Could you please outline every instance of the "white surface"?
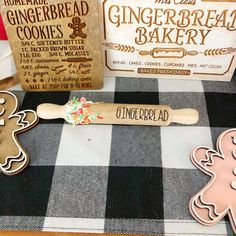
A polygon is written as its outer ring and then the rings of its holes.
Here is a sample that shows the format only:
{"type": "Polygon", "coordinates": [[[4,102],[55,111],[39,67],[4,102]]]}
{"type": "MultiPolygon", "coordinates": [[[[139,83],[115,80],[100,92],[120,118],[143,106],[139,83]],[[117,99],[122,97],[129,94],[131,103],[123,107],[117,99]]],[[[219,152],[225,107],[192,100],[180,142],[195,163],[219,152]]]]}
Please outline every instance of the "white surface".
{"type": "Polygon", "coordinates": [[[183,235],[187,236],[202,235],[227,235],[226,223],[223,221],[222,221],[215,225],[210,227],[207,227],[200,224],[195,221],[186,220],[185,222],[183,221],[174,220],[166,221],[165,219],[165,234],[168,235],[178,235],[182,236],[183,235]],[[198,233],[201,232],[205,232],[201,234],[198,233]],[[188,233],[191,232],[193,233],[188,233]]]}
{"type": "Polygon", "coordinates": [[[174,80],[160,79],[159,78],[158,83],[159,92],[201,92],[205,91],[203,89],[202,82],[200,81],[181,80],[174,80]]]}
{"type": "Polygon", "coordinates": [[[190,154],[196,147],[201,146],[206,146],[212,148],[213,144],[212,143],[211,132],[210,127],[175,127],[169,126],[171,127],[161,127],[161,134],[162,156],[163,168],[186,169],[195,169],[194,165],[191,163],[190,158],[188,158],[190,154]],[[188,140],[188,142],[185,141],[188,140]]]}
{"type": "Polygon", "coordinates": [[[22,89],[21,85],[19,84],[15,85],[17,86],[13,86],[7,90],[14,91],[21,91],[22,89]]]}
{"type": "Polygon", "coordinates": [[[0,80],[1,80],[8,77],[13,75],[16,74],[16,69],[14,61],[12,56],[10,47],[8,41],[0,41],[0,80]]]}
{"type": "Polygon", "coordinates": [[[46,217],[44,223],[43,231],[56,232],[58,231],[63,232],[74,232],[95,233],[104,233],[104,229],[105,221],[104,219],[97,219],[77,218],[68,218],[46,217]]]}
{"type": "Polygon", "coordinates": [[[66,123],[63,128],[56,164],[56,166],[64,166],[62,165],[71,166],[109,166],[112,131],[112,125],[98,125],[72,126],[66,123]],[[64,140],[76,140],[77,146],[73,141],[69,143],[64,140]]]}

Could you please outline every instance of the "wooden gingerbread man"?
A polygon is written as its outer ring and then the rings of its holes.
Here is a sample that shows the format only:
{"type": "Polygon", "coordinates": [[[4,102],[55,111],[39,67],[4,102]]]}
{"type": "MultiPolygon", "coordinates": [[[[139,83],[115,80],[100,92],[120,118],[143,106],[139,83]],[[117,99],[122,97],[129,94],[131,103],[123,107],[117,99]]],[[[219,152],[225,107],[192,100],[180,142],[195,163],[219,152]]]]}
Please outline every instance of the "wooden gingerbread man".
{"type": "Polygon", "coordinates": [[[236,129],[231,129],[222,133],[217,140],[217,151],[211,149],[206,147],[197,147],[192,154],[191,159],[194,165],[208,175],[211,176],[211,181],[198,193],[192,198],[189,205],[191,213],[196,220],[202,224],[208,226],[213,225],[220,221],[224,216],[228,214],[234,233],[236,233],[236,129]]]}
{"type": "Polygon", "coordinates": [[[26,110],[17,112],[18,108],[18,101],[15,95],[9,92],[5,91],[0,91],[0,171],[7,175],[13,175],[18,173],[26,167],[29,162],[29,156],[19,142],[16,135],[33,127],[37,123],[38,119],[36,112],[30,110],[26,110]]]}
{"type": "Polygon", "coordinates": [[[73,33],[70,36],[71,39],[75,39],[76,37],[80,37],[84,39],[88,36],[87,35],[83,33],[82,29],[87,26],[86,25],[85,23],[81,23],[81,21],[80,17],[73,17],[72,19],[72,23],[69,23],[68,26],[73,29],[73,33]]]}

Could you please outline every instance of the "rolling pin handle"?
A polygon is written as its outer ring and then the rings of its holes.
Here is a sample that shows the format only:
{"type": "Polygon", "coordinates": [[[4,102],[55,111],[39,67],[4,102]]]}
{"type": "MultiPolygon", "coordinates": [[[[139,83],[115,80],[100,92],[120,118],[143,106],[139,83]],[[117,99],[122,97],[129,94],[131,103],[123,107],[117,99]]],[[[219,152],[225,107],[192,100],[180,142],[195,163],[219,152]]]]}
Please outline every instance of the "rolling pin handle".
{"type": "Polygon", "coordinates": [[[45,119],[49,119],[47,120],[62,118],[64,119],[65,115],[65,106],[62,106],[53,104],[45,103],[46,104],[42,104],[37,107],[37,113],[40,118],[45,119]]]}
{"type": "Polygon", "coordinates": [[[171,113],[171,122],[183,124],[189,125],[196,124],[198,122],[199,118],[199,114],[197,110],[193,109],[181,109],[177,110],[172,110],[171,113]]]}

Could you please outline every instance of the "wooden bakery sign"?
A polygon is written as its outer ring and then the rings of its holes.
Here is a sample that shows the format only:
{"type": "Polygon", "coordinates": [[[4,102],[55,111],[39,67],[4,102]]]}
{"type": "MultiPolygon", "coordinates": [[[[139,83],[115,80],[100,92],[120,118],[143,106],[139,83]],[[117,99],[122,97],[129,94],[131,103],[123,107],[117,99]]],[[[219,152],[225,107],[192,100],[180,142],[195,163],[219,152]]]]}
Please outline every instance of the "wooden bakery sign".
{"type": "Polygon", "coordinates": [[[100,89],[103,84],[103,70],[102,65],[101,42],[99,23],[100,18],[98,13],[99,3],[93,0],[70,1],[64,0],[0,0],[1,10],[16,64],[19,77],[22,85],[25,90],[43,91],[53,90],[92,89],[100,89]]]}
{"type": "Polygon", "coordinates": [[[145,0],[126,0],[122,1],[112,0],[101,0],[101,5],[103,17],[104,39],[103,45],[106,75],[113,75],[145,77],[202,79],[224,81],[230,80],[234,71],[236,64],[235,56],[236,48],[236,0],[219,0],[215,1],[211,0],[145,0]]]}

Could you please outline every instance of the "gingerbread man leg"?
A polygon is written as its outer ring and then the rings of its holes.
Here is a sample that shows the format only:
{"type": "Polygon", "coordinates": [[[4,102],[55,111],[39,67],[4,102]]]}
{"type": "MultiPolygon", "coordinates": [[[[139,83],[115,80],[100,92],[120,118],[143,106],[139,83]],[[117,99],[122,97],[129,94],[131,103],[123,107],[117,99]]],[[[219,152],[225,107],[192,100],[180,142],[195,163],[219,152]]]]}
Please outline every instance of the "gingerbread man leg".
{"type": "Polygon", "coordinates": [[[4,164],[0,166],[0,169],[4,174],[9,175],[14,175],[18,173],[24,169],[28,164],[29,162],[29,158],[27,154],[25,153],[21,147],[19,147],[19,151],[18,155],[14,156],[8,156],[5,163],[4,164]]]}
{"type": "Polygon", "coordinates": [[[233,206],[230,210],[230,215],[229,216],[232,228],[234,233],[236,234],[236,208],[233,206]]]}
{"type": "Polygon", "coordinates": [[[216,180],[215,182],[211,182],[190,200],[189,207],[190,211],[196,220],[202,224],[210,226],[215,224],[221,220],[228,212],[228,206],[227,202],[223,203],[216,193],[218,189],[217,182],[216,180]]]}
{"type": "Polygon", "coordinates": [[[80,32],[79,31],[78,36],[84,39],[87,38],[87,35],[82,32],[80,32]]]}
{"type": "Polygon", "coordinates": [[[75,34],[71,34],[70,37],[71,39],[75,39],[77,36],[75,34]]]}

